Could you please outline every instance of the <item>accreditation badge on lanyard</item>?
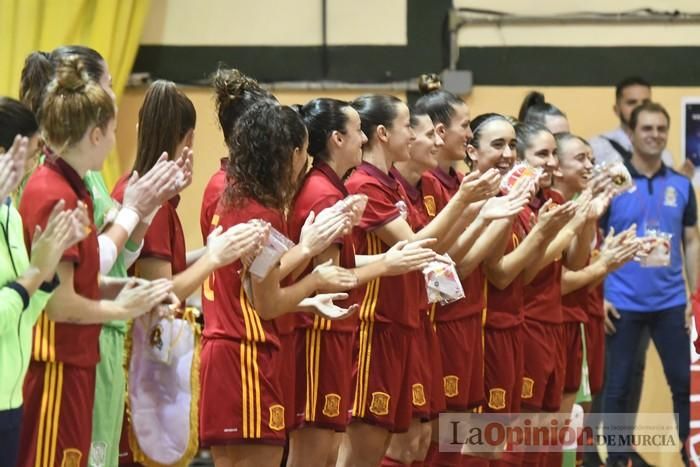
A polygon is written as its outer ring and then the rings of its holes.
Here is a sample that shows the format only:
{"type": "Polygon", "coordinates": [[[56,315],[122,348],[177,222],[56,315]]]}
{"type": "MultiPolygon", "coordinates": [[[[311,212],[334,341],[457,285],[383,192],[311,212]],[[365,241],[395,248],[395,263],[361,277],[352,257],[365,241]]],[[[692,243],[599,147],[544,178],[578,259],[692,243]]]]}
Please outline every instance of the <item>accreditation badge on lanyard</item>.
{"type": "MultiPolygon", "coordinates": [[[[644,234],[642,241],[646,245],[645,254],[638,259],[641,267],[668,267],[671,263],[671,247],[672,233],[665,231],[661,221],[661,197],[657,195],[656,200],[653,195],[648,196],[643,204],[644,214],[644,234]]],[[[664,194],[664,197],[668,197],[667,192],[675,188],[666,186],[666,176],[662,176],[663,183],[661,188],[664,194]]],[[[640,193],[641,189],[636,192],[640,193]]]]}

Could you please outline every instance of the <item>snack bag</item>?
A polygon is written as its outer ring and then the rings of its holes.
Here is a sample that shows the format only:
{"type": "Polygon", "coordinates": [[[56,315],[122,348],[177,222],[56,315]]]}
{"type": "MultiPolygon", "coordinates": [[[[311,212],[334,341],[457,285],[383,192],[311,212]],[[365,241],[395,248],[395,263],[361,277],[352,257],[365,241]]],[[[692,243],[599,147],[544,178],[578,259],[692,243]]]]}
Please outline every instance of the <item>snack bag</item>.
{"type": "Polygon", "coordinates": [[[511,189],[515,186],[518,181],[524,177],[537,181],[543,172],[543,168],[534,168],[527,164],[520,162],[515,164],[511,170],[507,174],[502,177],[500,185],[501,191],[505,194],[509,193],[511,189]]]}
{"type": "Polygon", "coordinates": [[[615,195],[620,194],[625,192],[634,187],[631,175],[628,170],[622,162],[618,161],[610,164],[604,162],[595,166],[593,170],[594,175],[601,173],[607,173],[613,185],[615,195]]]}
{"type": "Polygon", "coordinates": [[[443,305],[450,303],[465,297],[464,291],[460,281],[454,264],[437,261],[431,261],[423,270],[426,285],[426,289],[429,303],[439,303],[443,305]]]}
{"type": "Polygon", "coordinates": [[[250,273],[260,279],[265,278],[275,264],[277,264],[284,253],[294,246],[294,243],[274,228],[270,226],[270,232],[267,241],[263,247],[262,251],[255,258],[249,269],[250,273]]]}
{"type": "Polygon", "coordinates": [[[652,230],[647,230],[645,237],[642,237],[642,241],[650,243],[650,246],[647,254],[638,259],[641,267],[665,267],[670,265],[671,261],[671,244],[672,234],[660,231],[652,230]]]}

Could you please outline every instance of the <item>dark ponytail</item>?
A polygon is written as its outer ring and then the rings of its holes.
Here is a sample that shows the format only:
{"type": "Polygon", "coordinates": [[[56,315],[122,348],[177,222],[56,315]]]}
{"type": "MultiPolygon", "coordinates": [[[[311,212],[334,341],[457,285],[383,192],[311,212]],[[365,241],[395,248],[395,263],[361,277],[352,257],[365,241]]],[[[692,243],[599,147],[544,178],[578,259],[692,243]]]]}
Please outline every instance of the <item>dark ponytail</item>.
{"type": "Polygon", "coordinates": [[[176,87],[172,81],[158,80],[150,85],[147,91],[141,108],[139,112],[136,160],[132,169],[143,175],[154,166],[163,151],[167,151],[170,158],[176,157],[175,151],[177,147],[189,131],[195,128],[196,120],[196,111],[190,99],[176,87]]]}
{"type": "Polygon", "coordinates": [[[545,118],[548,116],[566,117],[566,115],[558,108],[550,103],[546,102],[545,97],[543,94],[537,91],[532,91],[527,94],[522,103],[519,111],[518,118],[521,122],[531,122],[543,125],[545,124],[545,118]]]}

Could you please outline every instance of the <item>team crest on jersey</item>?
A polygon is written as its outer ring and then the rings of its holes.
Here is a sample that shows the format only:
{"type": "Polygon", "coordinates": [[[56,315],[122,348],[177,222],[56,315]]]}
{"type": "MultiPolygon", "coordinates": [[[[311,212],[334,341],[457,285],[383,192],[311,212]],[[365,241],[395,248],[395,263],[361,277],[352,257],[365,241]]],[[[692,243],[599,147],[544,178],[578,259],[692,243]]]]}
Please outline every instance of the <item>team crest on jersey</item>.
{"type": "Polygon", "coordinates": [[[534,380],[530,378],[524,377],[523,379],[523,383],[521,393],[521,397],[524,399],[528,399],[533,397],[534,384],[534,380]]]}
{"type": "Polygon", "coordinates": [[[369,410],[373,414],[381,416],[389,414],[389,407],[390,397],[387,393],[381,392],[372,392],[372,398],[369,410]]]}
{"type": "Polygon", "coordinates": [[[436,205],[434,197],[431,195],[427,195],[423,197],[424,206],[429,216],[434,217],[436,216],[436,205]]]}
{"type": "Polygon", "coordinates": [[[80,450],[72,448],[63,450],[63,456],[62,460],[61,467],[80,467],[81,457],[82,459],[82,454],[80,450]]]}
{"type": "Polygon", "coordinates": [[[664,206],[673,207],[677,207],[677,194],[676,189],[672,186],[668,186],[665,191],[664,200],[664,206]]]}
{"type": "Polygon", "coordinates": [[[325,401],[324,406],[322,412],[325,416],[330,417],[337,417],[340,413],[340,406],[341,396],[335,393],[325,394],[325,401]]]}
{"type": "Polygon", "coordinates": [[[443,378],[444,392],[446,397],[456,397],[459,393],[459,377],[455,375],[448,375],[443,378]]]}
{"type": "Polygon", "coordinates": [[[426,405],[426,400],[424,392],[424,388],[422,384],[417,383],[412,385],[412,402],[414,406],[420,407],[426,405]]]}
{"type": "Polygon", "coordinates": [[[269,425],[270,429],[277,431],[282,431],[285,427],[285,421],[284,414],[285,410],[284,407],[278,404],[274,404],[269,409],[269,425]]]}
{"type": "Polygon", "coordinates": [[[488,406],[495,410],[503,410],[506,406],[506,393],[505,389],[499,388],[494,388],[489,390],[489,397],[488,406]]]}

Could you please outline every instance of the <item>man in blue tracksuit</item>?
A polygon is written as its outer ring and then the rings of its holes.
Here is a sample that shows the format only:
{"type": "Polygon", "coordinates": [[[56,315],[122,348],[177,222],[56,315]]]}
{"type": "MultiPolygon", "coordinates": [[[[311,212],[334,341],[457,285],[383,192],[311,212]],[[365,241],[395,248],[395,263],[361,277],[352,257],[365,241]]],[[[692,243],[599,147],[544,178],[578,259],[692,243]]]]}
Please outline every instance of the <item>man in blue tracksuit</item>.
{"type": "MultiPolygon", "coordinates": [[[[612,227],[617,233],[636,223],[638,236],[655,235],[660,238],[670,238],[668,265],[663,261],[650,261],[631,262],[609,275],[605,282],[605,298],[612,315],[620,315],[613,323],[617,331],[608,338],[610,360],[606,363],[612,371],[607,372],[606,390],[603,409],[607,413],[624,413],[632,377],[635,352],[644,329],[648,329],[661,358],[665,374],[672,393],[674,410],[678,415],[678,429],[680,438],[684,443],[689,433],[689,402],[690,358],[689,324],[691,307],[684,277],[684,270],[692,290],[697,284],[698,262],[700,258],[700,235],[697,229],[697,205],[691,181],[663,164],[661,157],[666,145],[670,120],[667,111],[658,104],[647,102],[636,108],[630,118],[632,157],[625,163],[633,179],[634,186],[629,192],[616,196],[602,222],[604,230],[609,231],[612,227]]],[[[628,452],[611,452],[606,465],[615,466],[627,465],[628,452]]],[[[655,252],[663,257],[663,247],[655,252]]]]}

